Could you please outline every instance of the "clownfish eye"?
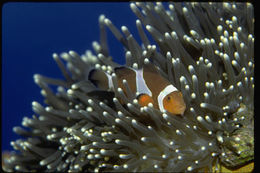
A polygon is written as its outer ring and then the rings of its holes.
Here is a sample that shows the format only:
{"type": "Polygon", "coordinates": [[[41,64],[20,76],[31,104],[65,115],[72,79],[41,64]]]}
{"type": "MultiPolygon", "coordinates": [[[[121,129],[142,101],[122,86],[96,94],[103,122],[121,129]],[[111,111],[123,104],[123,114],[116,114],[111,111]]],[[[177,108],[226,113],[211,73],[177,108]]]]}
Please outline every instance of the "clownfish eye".
{"type": "Polygon", "coordinates": [[[170,101],[171,100],[171,96],[167,96],[167,101],[170,101]]]}

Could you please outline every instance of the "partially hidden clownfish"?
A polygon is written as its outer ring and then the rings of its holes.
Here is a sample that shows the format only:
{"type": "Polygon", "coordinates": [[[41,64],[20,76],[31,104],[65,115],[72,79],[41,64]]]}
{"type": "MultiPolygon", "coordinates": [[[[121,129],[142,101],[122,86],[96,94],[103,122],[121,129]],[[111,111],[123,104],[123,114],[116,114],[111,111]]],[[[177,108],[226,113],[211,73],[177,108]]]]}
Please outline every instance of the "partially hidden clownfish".
{"type": "MultiPolygon", "coordinates": [[[[139,94],[136,98],[141,106],[146,106],[150,103],[152,103],[154,108],[158,109],[163,112],[167,111],[173,114],[178,114],[182,115],[186,109],[186,105],[183,99],[182,93],[165,78],[161,76],[157,69],[151,64],[144,64],[142,69],[135,69],[128,67],[123,66],[121,67],[115,67],[114,71],[117,77],[118,87],[122,88],[125,94],[126,92],[123,83],[124,78],[127,82],[131,91],[135,93],[138,92],[139,94]]],[[[105,90],[113,90],[114,86],[113,87],[112,76],[105,72],[101,70],[93,69],[89,74],[89,80],[95,85],[99,88],[105,90]]]]}

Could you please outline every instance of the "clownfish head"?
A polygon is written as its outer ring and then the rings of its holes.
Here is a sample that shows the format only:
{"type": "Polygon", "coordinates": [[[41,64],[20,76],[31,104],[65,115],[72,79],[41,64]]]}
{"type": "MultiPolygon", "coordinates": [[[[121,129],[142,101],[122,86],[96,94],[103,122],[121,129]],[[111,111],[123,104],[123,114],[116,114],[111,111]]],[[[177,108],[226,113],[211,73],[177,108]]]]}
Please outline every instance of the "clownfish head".
{"type": "Polygon", "coordinates": [[[164,97],[163,101],[163,105],[164,109],[173,114],[181,114],[181,116],[184,112],[186,108],[186,105],[183,99],[182,93],[179,91],[175,91],[173,92],[172,92],[164,97]]]}

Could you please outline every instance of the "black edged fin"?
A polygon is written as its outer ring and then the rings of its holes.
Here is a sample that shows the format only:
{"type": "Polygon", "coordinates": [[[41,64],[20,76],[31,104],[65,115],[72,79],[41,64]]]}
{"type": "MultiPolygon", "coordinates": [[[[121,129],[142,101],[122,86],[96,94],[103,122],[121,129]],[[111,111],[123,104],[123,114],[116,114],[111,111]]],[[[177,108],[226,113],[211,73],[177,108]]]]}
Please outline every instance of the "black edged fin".
{"type": "Polygon", "coordinates": [[[140,94],[136,96],[137,101],[138,100],[143,96],[146,95],[144,93],[140,93],[140,94]]]}
{"type": "Polygon", "coordinates": [[[108,77],[104,71],[96,69],[94,69],[90,71],[88,76],[88,80],[89,80],[97,87],[104,90],[108,90],[109,89],[108,80],[109,80],[108,77]]]}
{"type": "Polygon", "coordinates": [[[124,78],[130,74],[134,72],[134,71],[129,68],[122,66],[121,67],[117,67],[114,69],[116,76],[120,79],[124,78]]]}
{"type": "Polygon", "coordinates": [[[150,103],[154,104],[154,101],[152,97],[147,94],[143,93],[139,94],[136,98],[137,99],[139,104],[142,106],[148,106],[149,102],[150,103]]]}

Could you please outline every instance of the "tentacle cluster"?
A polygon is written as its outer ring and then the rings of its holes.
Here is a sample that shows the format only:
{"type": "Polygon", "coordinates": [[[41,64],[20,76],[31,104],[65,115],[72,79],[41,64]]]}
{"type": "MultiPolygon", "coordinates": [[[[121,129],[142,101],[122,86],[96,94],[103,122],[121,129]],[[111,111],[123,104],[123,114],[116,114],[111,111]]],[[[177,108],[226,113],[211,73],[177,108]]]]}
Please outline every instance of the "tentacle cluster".
{"type": "Polygon", "coordinates": [[[95,55],[88,51],[82,57],[73,51],[59,55],[53,54],[54,59],[63,73],[65,80],[48,78],[38,74],[34,76],[35,83],[40,86],[42,94],[45,98],[46,108],[35,101],[31,104],[36,115],[31,118],[24,117],[22,125],[32,129],[28,131],[20,127],[14,127],[15,132],[27,138],[11,142],[14,149],[19,150],[21,154],[13,154],[5,169],[21,171],[36,170],[61,171],[152,171],[192,171],[200,169],[210,170],[220,160],[228,160],[224,149],[227,143],[234,139],[229,136],[239,128],[243,118],[238,119],[232,115],[239,110],[242,103],[253,111],[254,79],[254,20],[252,3],[169,3],[166,10],[163,3],[146,3],[138,2],[130,4],[130,8],[137,17],[136,24],[142,42],[140,46],[127,27],[122,25],[121,31],[116,28],[110,20],[103,15],[99,17],[100,33],[100,42],[93,42],[95,55]],[[144,107],[139,106],[134,93],[130,90],[127,81],[123,82],[126,89],[126,94],[118,87],[112,92],[100,91],[88,81],[88,73],[92,68],[101,69],[112,75],[113,85],[117,86],[117,78],[112,69],[120,65],[113,61],[109,53],[106,37],[106,27],[110,30],[125,48],[126,66],[140,69],[144,63],[153,63],[157,67],[161,74],[174,84],[183,93],[187,109],[182,117],[154,109],[152,103],[144,107]],[[57,93],[51,90],[50,85],[57,85],[57,93]],[[128,104],[122,105],[119,100],[123,100],[128,104]]]}

